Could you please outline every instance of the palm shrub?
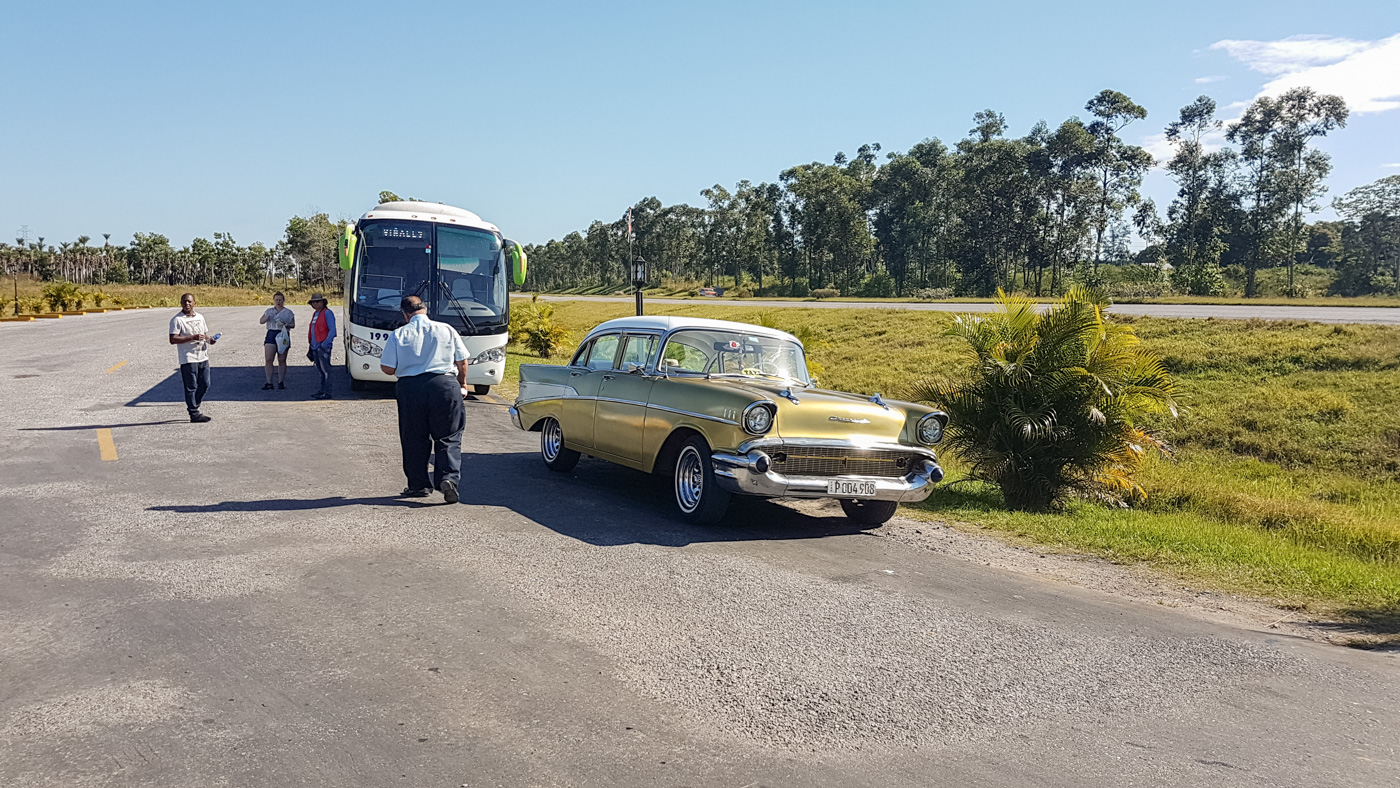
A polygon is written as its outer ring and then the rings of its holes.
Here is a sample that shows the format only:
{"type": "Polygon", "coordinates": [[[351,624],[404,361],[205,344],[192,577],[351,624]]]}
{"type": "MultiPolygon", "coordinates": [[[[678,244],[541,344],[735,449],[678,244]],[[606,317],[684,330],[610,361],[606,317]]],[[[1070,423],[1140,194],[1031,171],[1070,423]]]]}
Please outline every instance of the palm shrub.
{"type": "Polygon", "coordinates": [[[41,293],[41,297],[49,306],[52,311],[68,311],[70,305],[78,301],[80,296],[80,291],[76,284],[61,280],[56,280],[45,285],[41,293]]]}
{"type": "Polygon", "coordinates": [[[519,325],[522,344],[541,358],[547,359],[569,344],[571,334],[555,322],[553,306],[539,302],[537,295],[530,304],[522,309],[523,314],[518,324],[513,316],[510,329],[513,334],[519,325]]]}
{"type": "Polygon", "coordinates": [[[935,378],[913,384],[909,398],[938,406],[950,415],[946,444],[968,464],[970,477],[998,484],[1009,509],[1044,512],[1075,496],[1120,506],[1146,498],[1134,476],[1148,452],[1170,453],[1170,447],[1142,426],[1143,419],[1160,412],[1176,417],[1176,386],[1157,357],[1141,347],[1131,327],[1106,319],[1107,300],[1100,294],[1077,285],[1043,315],[1030,300],[999,293],[996,311],[986,316],[961,315],[947,333],[964,341],[972,368],[968,379],[935,378]]]}

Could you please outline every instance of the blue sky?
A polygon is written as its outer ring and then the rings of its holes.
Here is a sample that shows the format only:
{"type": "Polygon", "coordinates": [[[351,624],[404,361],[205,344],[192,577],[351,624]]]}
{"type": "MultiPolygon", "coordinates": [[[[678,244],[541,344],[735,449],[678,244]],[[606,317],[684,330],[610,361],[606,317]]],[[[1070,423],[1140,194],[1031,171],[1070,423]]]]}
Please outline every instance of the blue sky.
{"type": "MultiPolygon", "coordinates": [[[[357,218],[383,189],[473,209],[519,241],[538,242],[615,217],[642,196],[700,204],[699,190],[717,182],[775,180],[782,169],[875,142],[892,152],[933,136],[950,143],[967,134],[973,113],[988,106],[1004,113],[1017,136],[1043,117],[1054,126],[1104,87],[1124,91],[1150,112],[1124,136],[1162,149],[1154,135],[1201,92],[1216,98],[1227,118],[1262,91],[1311,80],[1367,109],[1322,144],[1334,156],[1333,195],[1400,170],[1400,3],[1382,2],[1246,2],[1166,4],[1050,3],[471,3],[467,2],[9,3],[0,58],[0,239],[13,240],[21,224],[52,242],[108,232],[123,242],[135,231],[163,232],[178,246],[222,230],[242,242],[278,240],[289,216],[315,210],[357,218]]],[[[1172,186],[1157,173],[1146,190],[1164,208],[1172,186]]]]}

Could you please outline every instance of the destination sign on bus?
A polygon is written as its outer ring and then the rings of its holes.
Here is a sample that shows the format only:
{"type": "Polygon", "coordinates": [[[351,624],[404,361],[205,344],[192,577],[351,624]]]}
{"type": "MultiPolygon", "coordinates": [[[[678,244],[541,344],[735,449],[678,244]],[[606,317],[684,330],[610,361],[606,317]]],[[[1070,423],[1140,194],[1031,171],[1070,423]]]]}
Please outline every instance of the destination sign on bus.
{"type": "Polygon", "coordinates": [[[365,237],[371,247],[409,248],[420,248],[432,245],[432,227],[415,223],[378,222],[367,225],[364,229],[365,237]]]}

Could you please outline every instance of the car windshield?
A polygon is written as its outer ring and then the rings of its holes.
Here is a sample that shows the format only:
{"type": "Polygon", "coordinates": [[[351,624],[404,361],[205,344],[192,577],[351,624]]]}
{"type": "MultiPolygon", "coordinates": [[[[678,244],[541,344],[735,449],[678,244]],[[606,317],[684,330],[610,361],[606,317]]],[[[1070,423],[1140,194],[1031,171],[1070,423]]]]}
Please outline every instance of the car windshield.
{"type": "Polygon", "coordinates": [[[721,330],[688,329],[675,332],[668,340],[660,358],[667,373],[691,373],[795,380],[807,386],[809,379],[802,347],[798,342],[773,337],[721,330]]]}

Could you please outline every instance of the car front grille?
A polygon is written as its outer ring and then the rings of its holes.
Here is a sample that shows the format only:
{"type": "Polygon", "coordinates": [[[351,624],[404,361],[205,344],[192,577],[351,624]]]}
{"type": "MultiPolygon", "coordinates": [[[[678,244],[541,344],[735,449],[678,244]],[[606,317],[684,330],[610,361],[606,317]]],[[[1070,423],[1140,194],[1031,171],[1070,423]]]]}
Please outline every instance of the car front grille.
{"type": "Polygon", "coordinates": [[[817,477],[846,476],[903,477],[923,458],[919,455],[895,450],[830,447],[783,446],[770,450],[770,457],[775,471],[786,476],[813,476],[817,477]]]}

